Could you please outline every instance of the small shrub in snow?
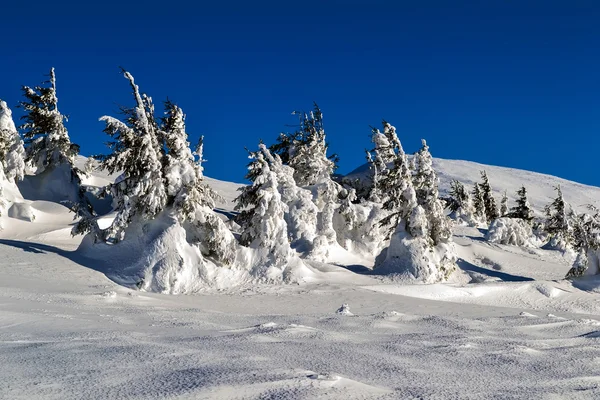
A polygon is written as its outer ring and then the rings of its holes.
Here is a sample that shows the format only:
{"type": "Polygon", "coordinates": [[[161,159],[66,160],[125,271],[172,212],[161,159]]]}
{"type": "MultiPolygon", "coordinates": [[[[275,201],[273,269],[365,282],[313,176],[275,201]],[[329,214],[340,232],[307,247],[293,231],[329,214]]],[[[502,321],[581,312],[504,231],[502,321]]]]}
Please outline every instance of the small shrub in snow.
{"type": "Polygon", "coordinates": [[[532,231],[531,227],[528,223],[521,219],[503,217],[493,221],[490,226],[485,238],[489,241],[493,243],[518,246],[531,246],[532,231]]]}
{"type": "Polygon", "coordinates": [[[350,311],[349,305],[346,303],[344,303],[336,312],[336,314],[341,315],[347,316],[351,316],[355,315],[350,311]]]}

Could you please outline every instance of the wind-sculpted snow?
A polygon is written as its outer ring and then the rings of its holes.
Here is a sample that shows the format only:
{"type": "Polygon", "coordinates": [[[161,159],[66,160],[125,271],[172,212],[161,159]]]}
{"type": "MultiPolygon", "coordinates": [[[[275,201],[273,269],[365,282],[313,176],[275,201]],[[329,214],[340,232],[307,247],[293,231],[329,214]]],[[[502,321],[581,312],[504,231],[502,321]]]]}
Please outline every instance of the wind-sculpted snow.
{"type": "MultiPolygon", "coordinates": [[[[127,252],[108,247],[93,257],[78,249],[81,238],[69,235],[74,215],[63,205],[51,201],[22,198],[16,189],[7,207],[15,206],[13,218],[3,212],[0,244],[0,398],[13,399],[415,399],[600,399],[600,301],[600,280],[594,276],[571,281],[562,279],[572,262],[572,254],[535,247],[521,247],[487,242],[485,229],[454,226],[453,237],[459,269],[449,283],[413,284],[370,272],[375,260],[335,247],[328,262],[306,261],[293,267],[308,280],[285,286],[254,279],[252,252],[237,254],[248,269],[224,269],[195,295],[171,296],[139,290],[133,273],[119,276],[114,271],[127,271],[127,252]],[[32,222],[23,217],[29,210],[36,216],[32,222]]],[[[527,182],[515,181],[514,188],[526,185],[537,213],[555,195],[552,186],[561,180],[515,171],[516,176],[527,178],[527,182]]],[[[470,162],[441,162],[436,171],[442,179],[442,188],[450,177],[479,179],[479,166],[470,162]]],[[[171,290],[186,282],[203,282],[185,279],[184,274],[211,273],[215,267],[208,262],[199,270],[172,271],[162,276],[171,290]]],[[[207,180],[227,200],[218,205],[227,214],[239,184],[207,180]]],[[[511,175],[493,167],[484,167],[497,193],[513,185],[511,175]]],[[[571,184],[576,196],[590,200],[600,199],[600,189],[571,184]]],[[[177,254],[138,247],[132,249],[156,260],[177,254]]],[[[160,242],[182,233],[172,227],[153,236],[160,242]]],[[[94,172],[86,184],[111,181],[113,177],[94,172]]],[[[560,183],[568,201],[571,183],[560,183]]],[[[185,249],[176,249],[180,256],[190,256],[185,249]]],[[[101,222],[112,219],[109,213],[101,222]]]]}

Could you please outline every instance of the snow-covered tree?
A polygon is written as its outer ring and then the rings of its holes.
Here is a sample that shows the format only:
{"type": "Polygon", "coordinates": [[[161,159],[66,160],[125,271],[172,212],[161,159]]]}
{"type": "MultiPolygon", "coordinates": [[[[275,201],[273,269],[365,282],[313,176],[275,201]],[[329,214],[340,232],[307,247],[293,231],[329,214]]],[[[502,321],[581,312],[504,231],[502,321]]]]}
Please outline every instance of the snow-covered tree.
{"type": "Polygon", "coordinates": [[[483,223],[486,223],[485,203],[482,189],[480,184],[476,182],[473,189],[472,194],[472,199],[474,210],[474,215],[476,220],[483,223]]]}
{"type": "Polygon", "coordinates": [[[485,217],[487,222],[490,223],[495,219],[499,217],[499,214],[489,181],[486,171],[481,171],[482,182],[480,185],[483,197],[485,209],[485,217]]]}
{"type": "Polygon", "coordinates": [[[397,151],[393,165],[385,179],[383,192],[387,197],[384,206],[391,214],[382,221],[382,225],[395,223],[389,246],[380,253],[376,260],[375,267],[379,272],[399,274],[408,278],[429,283],[445,280],[456,268],[456,258],[451,240],[451,222],[444,212],[444,207],[439,197],[437,176],[432,165],[432,158],[427,145],[423,139],[423,147],[415,156],[415,165],[414,178],[408,166],[408,160],[393,128],[385,131],[391,133],[390,142],[395,144],[397,151]]]}
{"type": "Polygon", "coordinates": [[[387,122],[384,122],[384,131],[391,136],[390,142],[394,144],[396,152],[392,165],[388,172],[380,181],[381,192],[383,196],[383,209],[389,213],[381,222],[381,227],[387,227],[387,233],[388,237],[393,233],[402,220],[407,224],[408,218],[417,203],[416,195],[412,180],[412,173],[409,168],[408,159],[396,134],[395,129],[392,129],[387,122]]]}
{"type": "Polygon", "coordinates": [[[106,125],[104,132],[114,139],[107,144],[113,153],[102,157],[101,167],[112,173],[119,172],[123,173],[110,188],[114,201],[116,216],[106,236],[108,240],[117,242],[123,239],[125,230],[135,217],[144,220],[150,220],[157,216],[166,206],[168,198],[164,183],[164,178],[162,165],[163,149],[159,140],[162,135],[154,114],[154,105],[151,98],[141,93],[132,76],[129,72],[123,70],[125,78],[129,80],[136,105],[132,108],[122,107],[121,111],[124,116],[124,121],[108,116],[100,118],[106,125]]]}
{"type": "Polygon", "coordinates": [[[429,221],[430,236],[434,245],[447,242],[451,238],[452,232],[451,220],[444,214],[444,207],[439,197],[437,174],[433,168],[433,162],[429,147],[424,139],[422,141],[422,148],[415,154],[415,164],[416,168],[414,178],[414,185],[416,193],[417,202],[424,210],[429,221]]]}
{"type": "Polygon", "coordinates": [[[240,215],[237,220],[242,230],[240,240],[242,244],[262,251],[272,265],[284,265],[293,255],[288,239],[287,225],[285,220],[286,204],[282,201],[278,186],[277,175],[271,170],[265,156],[270,152],[262,142],[259,146],[259,151],[251,153],[256,162],[250,163],[248,177],[252,179],[252,184],[242,189],[242,194],[238,195],[236,209],[241,210],[240,215]]]}
{"type": "Polygon", "coordinates": [[[166,153],[164,157],[164,175],[168,199],[166,204],[174,206],[181,221],[190,220],[194,218],[198,209],[205,206],[212,210],[217,194],[204,182],[202,162],[203,142],[203,137],[200,138],[195,154],[191,151],[185,126],[185,116],[181,108],[167,100],[165,104],[165,115],[162,119],[161,132],[165,142],[166,153]]]}
{"type": "Polygon", "coordinates": [[[553,248],[564,250],[568,248],[571,244],[573,231],[566,204],[563,197],[560,185],[555,188],[557,195],[553,202],[545,207],[546,221],[546,230],[550,237],[550,241],[547,246],[553,248]]]}
{"type": "Polygon", "coordinates": [[[167,196],[166,205],[172,208],[179,222],[183,224],[188,234],[188,241],[200,247],[203,255],[208,256],[228,264],[232,262],[235,256],[234,252],[235,248],[233,238],[222,221],[212,212],[216,201],[219,197],[204,181],[202,162],[203,162],[203,137],[198,141],[195,153],[191,151],[185,124],[185,116],[181,108],[167,99],[165,103],[165,115],[161,120],[160,135],[164,141],[163,168],[164,183],[167,196]]]}
{"type": "Polygon", "coordinates": [[[388,136],[384,135],[378,128],[372,128],[372,132],[371,139],[374,145],[373,150],[367,152],[367,157],[372,173],[372,181],[371,190],[368,198],[376,202],[380,202],[382,197],[380,182],[386,175],[389,163],[394,161],[396,154],[393,146],[390,142],[388,136]]]}
{"type": "Polygon", "coordinates": [[[527,190],[523,185],[517,192],[518,197],[516,201],[517,205],[511,208],[510,212],[507,215],[507,217],[512,218],[516,218],[521,219],[525,221],[531,225],[533,218],[533,212],[527,198],[527,190]]]}
{"type": "Polygon", "coordinates": [[[505,216],[508,212],[508,202],[507,191],[505,190],[502,197],[500,207],[500,217],[501,217],[505,216]]]}
{"type": "Polygon", "coordinates": [[[20,102],[19,106],[25,110],[25,114],[22,118],[25,122],[20,126],[25,140],[27,160],[28,164],[35,169],[36,173],[41,173],[49,167],[56,167],[62,164],[68,164],[73,167],[75,158],[79,151],[79,146],[71,142],[64,122],[67,118],[58,111],[58,99],[56,93],[56,79],[54,68],[51,68],[48,82],[43,82],[50,87],[37,86],[33,88],[23,85],[22,90],[25,100],[20,102]]]}
{"type": "Polygon", "coordinates": [[[572,240],[571,245],[577,252],[577,256],[571,268],[566,275],[567,279],[579,277],[589,273],[591,275],[600,273],[600,266],[598,263],[598,251],[600,248],[600,215],[598,209],[590,205],[589,208],[592,213],[584,213],[577,215],[571,211],[569,215],[569,222],[572,226],[572,240]]]}
{"type": "Polygon", "coordinates": [[[459,223],[470,225],[474,225],[478,224],[474,215],[475,211],[469,193],[461,182],[454,180],[451,183],[450,197],[451,199],[449,205],[450,212],[450,217],[459,223]]]}
{"type": "Polygon", "coordinates": [[[3,168],[5,177],[10,181],[14,182],[23,179],[25,172],[25,152],[22,140],[18,133],[12,118],[12,112],[5,101],[0,100],[0,166],[3,168]]]}

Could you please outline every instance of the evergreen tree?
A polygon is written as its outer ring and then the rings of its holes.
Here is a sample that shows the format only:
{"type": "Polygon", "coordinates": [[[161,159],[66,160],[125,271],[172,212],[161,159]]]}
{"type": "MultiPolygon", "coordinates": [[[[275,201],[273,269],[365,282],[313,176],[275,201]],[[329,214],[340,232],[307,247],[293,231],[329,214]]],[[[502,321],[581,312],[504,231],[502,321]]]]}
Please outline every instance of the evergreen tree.
{"type": "Polygon", "coordinates": [[[552,203],[545,207],[546,221],[546,230],[551,238],[551,247],[556,247],[563,248],[570,245],[572,238],[572,228],[560,185],[554,188],[557,192],[557,196],[552,203]]]}
{"type": "Polygon", "coordinates": [[[50,72],[49,81],[45,82],[49,87],[38,86],[31,88],[23,85],[22,90],[25,100],[18,105],[25,110],[25,114],[22,118],[25,122],[20,126],[25,139],[27,163],[36,169],[36,173],[40,173],[51,167],[56,167],[63,164],[68,164],[73,168],[75,158],[79,151],[79,146],[71,142],[64,122],[67,118],[58,111],[58,99],[56,93],[56,79],[53,67],[50,72]]]}
{"type": "Polygon", "coordinates": [[[297,142],[289,157],[289,164],[294,170],[294,178],[299,187],[311,186],[329,179],[334,170],[335,166],[334,162],[327,158],[327,145],[325,141],[325,132],[323,126],[323,114],[315,103],[315,110],[309,114],[304,114],[302,126],[303,138],[302,142],[297,142]]]}
{"type": "Polygon", "coordinates": [[[486,221],[491,223],[493,220],[499,217],[499,215],[495,200],[492,191],[486,171],[481,171],[481,175],[482,181],[481,185],[480,185],[483,197],[485,210],[485,215],[486,221]]]}
{"type": "Polygon", "coordinates": [[[437,174],[433,168],[433,160],[426,142],[423,138],[422,143],[422,148],[415,154],[415,164],[416,168],[415,172],[414,181],[417,203],[423,208],[429,223],[430,236],[434,245],[449,241],[452,235],[450,219],[444,214],[444,207],[439,197],[437,174]]]}
{"type": "Polygon", "coordinates": [[[167,204],[174,206],[181,221],[193,220],[199,208],[205,206],[212,210],[217,194],[204,182],[202,162],[203,142],[203,137],[200,138],[195,154],[191,151],[185,126],[185,116],[181,108],[168,100],[165,103],[165,116],[161,120],[161,133],[165,143],[166,153],[163,157],[165,183],[168,197],[167,204]]]}
{"type": "Polygon", "coordinates": [[[476,223],[474,214],[475,212],[469,193],[461,182],[454,180],[451,183],[449,207],[451,212],[449,216],[459,222],[462,222],[471,225],[476,223]]]}
{"type": "Polygon", "coordinates": [[[527,198],[527,190],[523,185],[517,192],[517,205],[511,208],[511,211],[507,215],[507,217],[521,219],[530,224],[533,219],[533,211],[531,208],[527,198]]]}
{"type": "Polygon", "coordinates": [[[386,174],[388,169],[388,164],[394,161],[396,155],[394,148],[390,142],[388,136],[383,134],[376,128],[372,128],[372,142],[375,144],[373,150],[366,152],[368,161],[373,174],[371,189],[369,196],[370,199],[376,202],[380,202],[382,197],[380,182],[386,174]]]}
{"type": "Polygon", "coordinates": [[[481,186],[479,183],[475,183],[474,188],[472,192],[473,198],[474,216],[477,221],[485,223],[486,222],[485,203],[481,186]]]}
{"type": "Polygon", "coordinates": [[[0,167],[3,169],[5,177],[10,181],[14,182],[23,179],[25,172],[25,152],[22,141],[18,133],[12,118],[12,112],[5,102],[0,99],[0,167]]]}
{"type": "Polygon", "coordinates": [[[508,199],[506,189],[503,193],[502,199],[501,200],[500,211],[500,215],[501,217],[505,216],[508,212],[508,199]]]}
{"type": "Polygon", "coordinates": [[[383,227],[387,227],[387,238],[391,234],[402,221],[408,221],[408,218],[417,203],[416,195],[412,180],[412,174],[409,168],[407,157],[397,136],[394,129],[386,122],[384,122],[384,132],[388,133],[391,138],[390,142],[394,144],[396,151],[392,166],[384,177],[380,181],[381,192],[383,195],[383,209],[389,213],[379,224],[383,227]]]}
{"type": "MultiPolygon", "coordinates": [[[[322,117],[322,112],[316,103],[314,103],[314,110],[310,113],[295,111],[291,114],[300,116],[299,129],[292,133],[281,133],[278,138],[276,143],[270,146],[269,149],[273,155],[278,155],[284,165],[288,165],[297,155],[301,148],[307,146],[311,142],[311,138],[317,130],[323,130],[322,117]]],[[[337,169],[337,165],[340,160],[336,153],[328,157],[333,164],[333,170],[337,169]]]]}
{"type": "Polygon", "coordinates": [[[102,162],[101,167],[111,173],[122,172],[121,176],[111,185],[110,189],[114,199],[116,216],[108,232],[107,239],[115,242],[123,239],[124,231],[134,218],[150,220],[157,216],[167,204],[167,193],[165,189],[162,166],[163,150],[160,141],[162,134],[155,119],[154,110],[152,99],[139,91],[139,87],[135,84],[133,76],[128,72],[123,70],[125,78],[129,80],[136,105],[132,108],[122,107],[121,111],[124,116],[124,122],[109,116],[105,116],[99,119],[107,124],[103,131],[114,139],[108,145],[112,153],[101,158],[102,162]]]}
{"type": "Polygon", "coordinates": [[[238,196],[236,209],[241,210],[240,216],[237,220],[241,227],[241,243],[256,249],[262,250],[267,257],[270,264],[275,265],[283,265],[290,259],[293,254],[288,241],[287,227],[284,217],[286,206],[282,201],[278,188],[277,176],[270,168],[265,156],[270,156],[269,151],[264,144],[259,144],[259,151],[251,153],[256,162],[251,163],[248,176],[252,178],[252,184],[242,189],[242,193],[238,196]]]}

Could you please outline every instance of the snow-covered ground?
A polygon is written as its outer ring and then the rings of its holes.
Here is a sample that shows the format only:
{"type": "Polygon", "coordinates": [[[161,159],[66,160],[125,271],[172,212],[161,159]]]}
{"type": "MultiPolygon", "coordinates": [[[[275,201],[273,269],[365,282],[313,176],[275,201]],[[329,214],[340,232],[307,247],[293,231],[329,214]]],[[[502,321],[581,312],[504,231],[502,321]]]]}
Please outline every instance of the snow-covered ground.
{"type": "MultiPolygon", "coordinates": [[[[255,285],[185,296],[170,296],[132,290],[116,284],[105,275],[103,267],[80,256],[76,250],[82,238],[72,238],[69,232],[73,217],[63,205],[47,201],[15,200],[21,204],[13,215],[21,218],[1,217],[4,228],[0,233],[0,399],[256,399],[511,399],[600,399],[600,281],[590,278],[573,282],[562,280],[573,258],[555,251],[497,245],[483,240],[485,232],[472,228],[456,228],[454,238],[462,268],[450,284],[408,285],[368,274],[373,260],[362,260],[340,251],[332,264],[310,263],[319,278],[305,285],[255,285]],[[344,302],[350,306],[347,312],[337,313],[344,302]],[[33,222],[28,221],[27,213],[36,215],[33,222]]],[[[538,212],[554,196],[553,187],[560,183],[566,198],[575,206],[600,203],[600,189],[539,174],[460,161],[435,160],[443,190],[453,177],[470,184],[484,168],[497,192],[507,189],[510,197],[522,185],[527,186],[531,202],[538,212]]],[[[224,199],[218,206],[224,214],[230,212],[238,184],[208,180],[224,199]]],[[[100,185],[114,178],[96,174],[86,183],[100,185]]]]}

